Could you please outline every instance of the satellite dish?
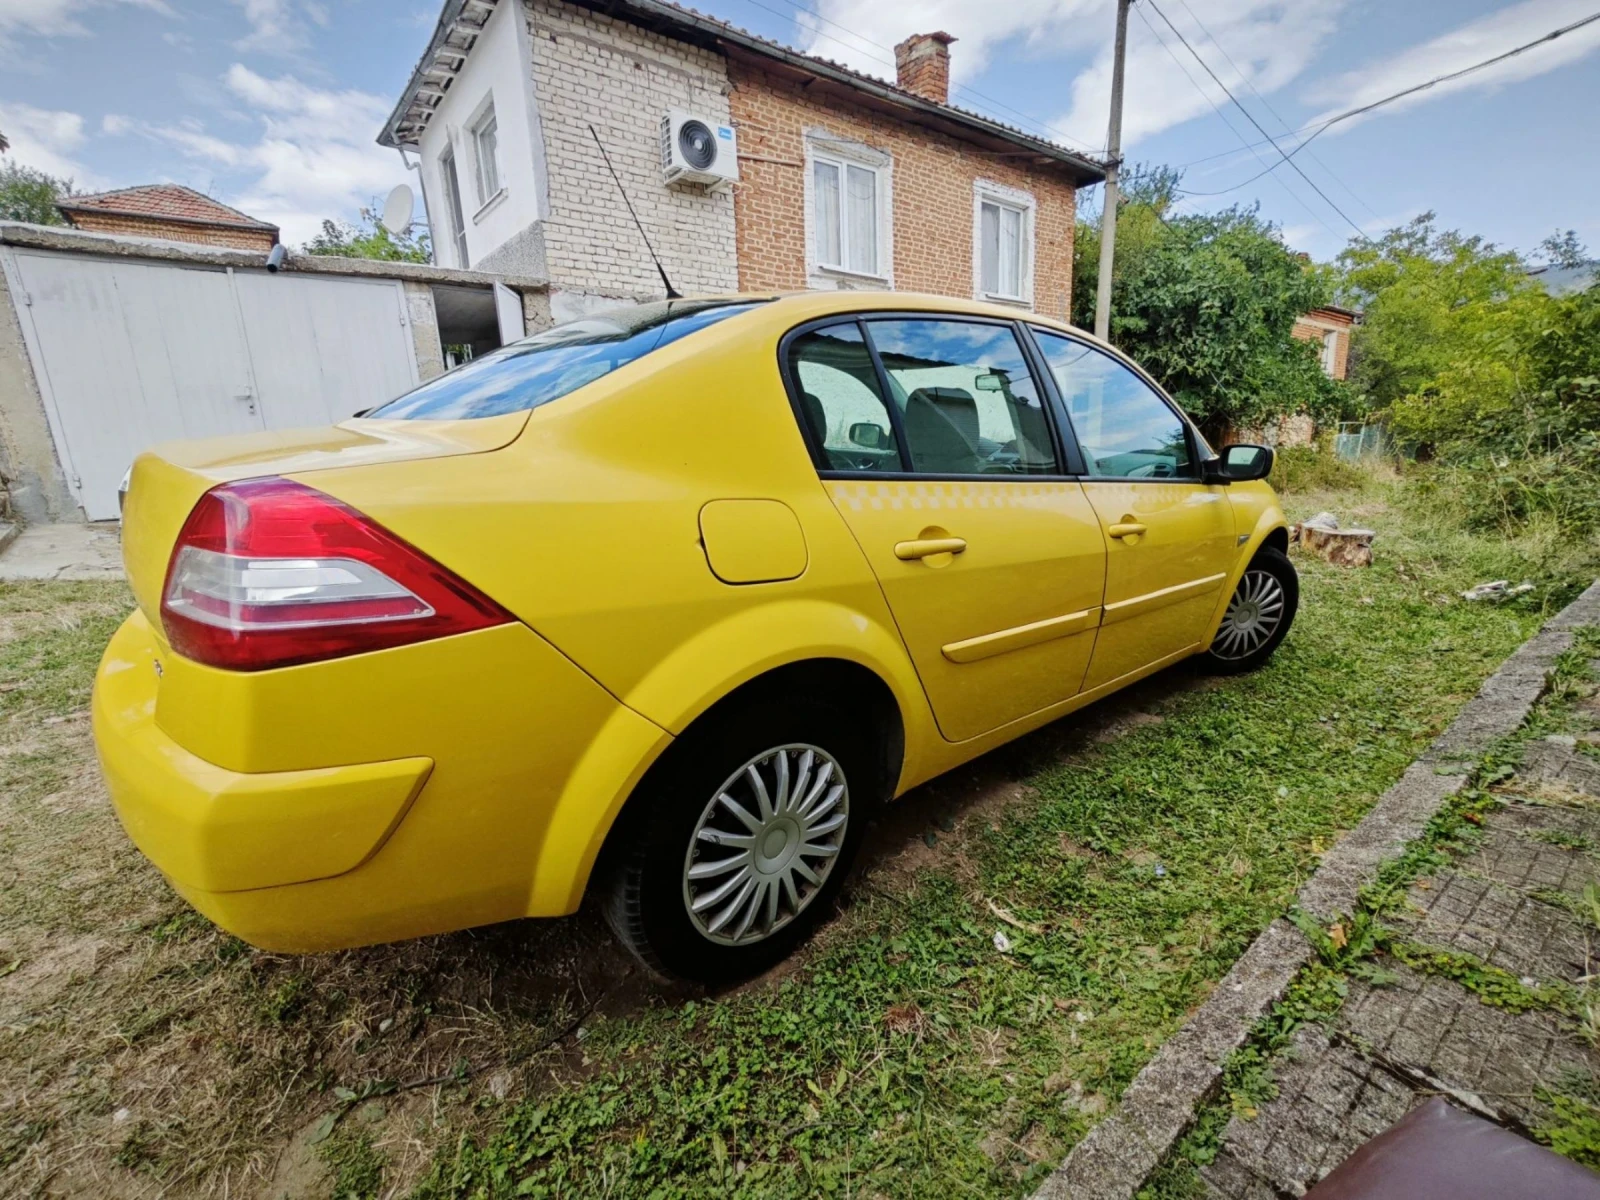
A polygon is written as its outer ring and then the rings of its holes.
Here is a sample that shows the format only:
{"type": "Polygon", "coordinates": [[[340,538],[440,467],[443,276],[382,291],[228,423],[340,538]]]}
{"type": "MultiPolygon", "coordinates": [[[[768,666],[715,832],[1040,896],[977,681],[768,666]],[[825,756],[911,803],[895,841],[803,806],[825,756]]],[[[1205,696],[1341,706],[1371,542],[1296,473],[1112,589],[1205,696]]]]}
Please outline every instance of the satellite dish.
{"type": "Polygon", "coordinates": [[[402,235],[408,231],[413,221],[414,207],[414,197],[411,188],[405,184],[399,184],[390,192],[383,205],[382,224],[391,234],[402,235]]]}

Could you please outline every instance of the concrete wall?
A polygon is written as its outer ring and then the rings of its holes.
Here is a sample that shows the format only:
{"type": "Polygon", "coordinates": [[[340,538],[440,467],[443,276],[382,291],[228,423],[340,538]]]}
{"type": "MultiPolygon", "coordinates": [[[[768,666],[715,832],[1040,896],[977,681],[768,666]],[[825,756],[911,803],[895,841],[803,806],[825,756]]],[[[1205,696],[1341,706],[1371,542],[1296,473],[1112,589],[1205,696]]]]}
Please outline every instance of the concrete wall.
{"type": "Polygon", "coordinates": [[[544,275],[543,252],[537,224],[543,214],[542,145],[528,72],[527,35],[518,0],[503,0],[496,7],[473,50],[428,125],[421,141],[421,171],[432,229],[435,260],[441,267],[471,267],[534,276],[544,275]],[[476,150],[470,130],[491,100],[495,109],[498,146],[497,159],[502,192],[486,198],[478,194],[476,150]],[[459,181],[469,261],[459,262],[450,228],[440,158],[453,148],[459,181]]]}
{"type": "Polygon", "coordinates": [[[10,286],[0,286],[0,470],[8,480],[13,513],[24,521],[38,523],[82,520],[81,511],[72,495],[61,466],[24,340],[10,286]]]}

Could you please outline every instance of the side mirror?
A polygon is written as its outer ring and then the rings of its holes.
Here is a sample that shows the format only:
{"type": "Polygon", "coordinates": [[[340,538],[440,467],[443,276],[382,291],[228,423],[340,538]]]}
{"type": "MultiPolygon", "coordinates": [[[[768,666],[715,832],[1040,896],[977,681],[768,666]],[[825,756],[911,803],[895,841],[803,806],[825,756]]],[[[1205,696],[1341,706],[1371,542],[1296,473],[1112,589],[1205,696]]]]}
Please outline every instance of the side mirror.
{"type": "Polygon", "coordinates": [[[887,449],[892,439],[881,426],[871,422],[856,422],[849,427],[848,435],[851,443],[862,448],[873,450],[887,449]]]}
{"type": "Polygon", "coordinates": [[[1274,461],[1274,451],[1266,446],[1242,444],[1225,446],[1217,457],[1206,464],[1206,475],[1209,482],[1245,482],[1263,479],[1269,475],[1274,461]]]}

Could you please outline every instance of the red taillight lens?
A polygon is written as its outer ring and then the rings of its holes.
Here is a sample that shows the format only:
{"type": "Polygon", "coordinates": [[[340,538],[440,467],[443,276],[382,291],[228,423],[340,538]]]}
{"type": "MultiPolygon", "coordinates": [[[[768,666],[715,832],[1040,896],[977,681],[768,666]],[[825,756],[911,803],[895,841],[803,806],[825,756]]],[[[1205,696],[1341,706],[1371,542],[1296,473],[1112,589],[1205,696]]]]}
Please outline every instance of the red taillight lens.
{"type": "Polygon", "coordinates": [[[293,481],[275,477],[222,485],[206,493],[191,512],[178,538],[168,570],[162,604],[163,625],[172,648],[181,655],[209,665],[238,670],[261,670],[387,648],[506,623],[515,619],[493,601],[430,558],[338,500],[293,481]]]}

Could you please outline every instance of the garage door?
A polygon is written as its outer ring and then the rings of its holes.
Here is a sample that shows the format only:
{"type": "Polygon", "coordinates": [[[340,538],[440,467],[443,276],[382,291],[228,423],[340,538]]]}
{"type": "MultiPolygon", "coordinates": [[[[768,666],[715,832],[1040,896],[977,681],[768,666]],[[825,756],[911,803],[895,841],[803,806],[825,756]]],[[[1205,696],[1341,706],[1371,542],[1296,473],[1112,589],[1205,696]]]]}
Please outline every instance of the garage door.
{"type": "Polygon", "coordinates": [[[147,263],[44,252],[14,251],[9,263],[26,341],[68,481],[90,520],[118,516],[116,489],[128,465],[138,453],[159,441],[331,423],[391,398],[418,382],[403,286],[393,280],[359,280],[147,263]]]}

